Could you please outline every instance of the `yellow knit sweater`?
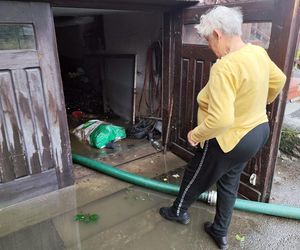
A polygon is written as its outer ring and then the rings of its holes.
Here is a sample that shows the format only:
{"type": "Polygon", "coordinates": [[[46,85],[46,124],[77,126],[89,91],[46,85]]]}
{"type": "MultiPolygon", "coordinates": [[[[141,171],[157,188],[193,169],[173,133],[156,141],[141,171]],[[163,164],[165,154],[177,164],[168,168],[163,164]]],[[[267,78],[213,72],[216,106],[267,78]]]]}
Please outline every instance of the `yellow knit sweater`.
{"type": "Polygon", "coordinates": [[[273,102],[283,88],[286,78],[282,71],[273,63],[264,49],[258,46],[248,44],[240,49],[227,55],[220,59],[212,66],[208,83],[198,94],[197,101],[199,105],[198,112],[198,126],[194,128],[191,137],[193,141],[199,142],[202,147],[205,141],[212,138],[216,138],[220,146],[225,153],[230,151],[235,147],[245,134],[258,125],[268,121],[266,113],[266,104],[273,102]]]}

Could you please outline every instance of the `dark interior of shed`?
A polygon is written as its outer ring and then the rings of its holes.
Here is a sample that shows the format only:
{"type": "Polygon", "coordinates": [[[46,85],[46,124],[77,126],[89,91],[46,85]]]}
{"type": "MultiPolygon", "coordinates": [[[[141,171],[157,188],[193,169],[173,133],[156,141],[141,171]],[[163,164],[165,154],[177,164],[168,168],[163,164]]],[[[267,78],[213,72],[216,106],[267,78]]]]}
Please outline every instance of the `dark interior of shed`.
{"type": "MultiPolygon", "coordinates": [[[[82,150],[93,155],[98,154],[97,150],[75,139],[72,132],[74,128],[92,119],[96,119],[122,127],[126,130],[127,138],[120,143],[130,145],[140,145],[141,140],[147,143],[161,140],[161,121],[159,105],[156,100],[161,98],[161,53],[156,46],[150,44],[153,50],[146,51],[149,44],[141,44],[149,41],[142,41],[138,42],[139,51],[135,53],[132,45],[128,44],[129,50],[124,46],[119,50],[107,45],[106,34],[110,32],[109,28],[104,29],[104,17],[100,10],[93,10],[85,11],[78,9],[75,14],[67,8],[55,8],[54,13],[54,18],[58,50],[67,116],[69,125],[72,150],[82,150]],[[150,60],[150,64],[154,64],[156,75],[151,75],[155,82],[155,86],[150,86],[143,78],[143,86],[137,86],[137,77],[144,78],[137,68],[137,57],[141,57],[142,53],[151,55],[155,60],[150,60]],[[151,96],[152,100],[156,101],[155,106],[151,103],[147,92],[149,87],[152,87],[151,96]],[[144,94],[137,97],[136,93],[138,88],[144,94]],[[134,139],[140,139],[139,143],[134,139]],[[150,119],[140,117],[151,117],[150,119]]],[[[112,19],[116,11],[105,11],[105,15],[109,15],[112,19]]],[[[146,62],[141,62],[140,69],[145,70],[146,74],[150,70],[145,69],[146,62]]],[[[110,145],[103,149],[115,149],[116,145],[110,145]]],[[[161,148],[161,144],[155,143],[156,148],[161,148]]],[[[144,59],[149,62],[149,57],[144,59]]],[[[130,16],[130,12],[125,14],[130,16]]]]}
{"type": "MultiPolygon", "coordinates": [[[[119,74],[122,66],[122,61],[130,62],[130,66],[134,68],[134,55],[109,55],[105,54],[105,43],[102,16],[91,16],[83,17],[65,16],[55,17],[55,23],[59,56],[67,114],[71,115],[75,118],[82,118],[82,115],[99,117],[104,116],[108,118],[123,118],[128,121],[132,120],[128,114],[122,114],[118,116],[111,107],[114,105],[113,101],[109,102],[110,91],[114,89],[108,89],[104,87],[106,81],[110,80],[109,74],[113,65],[119,74]]],[[[130,72],[126,72],[128,78],[126,84],[131,93],[133,89],[134,79],[134,69],[132,68],[130,72]]],[[[129,105],[132,106],[132,100],[127,99],[126,102],[130,101],[129,105]]],[[[122,81],[126,77],[122,74],[122,81]]]]}

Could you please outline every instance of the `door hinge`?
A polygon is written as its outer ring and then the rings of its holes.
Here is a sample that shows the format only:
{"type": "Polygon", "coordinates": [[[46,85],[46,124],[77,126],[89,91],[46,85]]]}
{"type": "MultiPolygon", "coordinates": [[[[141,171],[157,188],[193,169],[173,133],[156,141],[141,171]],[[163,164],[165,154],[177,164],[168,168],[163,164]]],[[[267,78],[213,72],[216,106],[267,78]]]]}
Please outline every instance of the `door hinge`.
{"type": "Polygon", "coordinates": [[[254,187],[256,184],[257,175],[254,173],[252,173],[249,179],[250,185],[251,183],[254,187]]]}

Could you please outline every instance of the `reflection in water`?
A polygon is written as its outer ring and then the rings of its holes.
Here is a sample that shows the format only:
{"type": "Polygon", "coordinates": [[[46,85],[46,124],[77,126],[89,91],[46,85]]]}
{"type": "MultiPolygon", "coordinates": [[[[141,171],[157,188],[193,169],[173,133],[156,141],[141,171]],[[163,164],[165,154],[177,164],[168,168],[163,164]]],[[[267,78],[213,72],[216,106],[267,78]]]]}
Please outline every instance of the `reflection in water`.
{"type": "MultiPolygon", "coordinates": [[[[62,190],[37,198],[0,210],[0,220],[1,224],[0,239],[0,250],[16,250],[49,249],[53,250],[68,249],[161,249],[199,249],[199,244],[207,239],[201,239],[197,236],[201,231],[198,223],[185,227],[179,224],[163,220],[157,212],[159,207],[170,203],[170,197],[147,190],[136,187],[130,187],[117,192],[98,200],[93,201],[81,207],[76,207],[75,188],[65,188],[68,190],[62,190]],[[74,220],[74,216],[79,213],[90,214],[96,214],[100,217],[96,223],[81,223],[74,220]],[[184,239],[188,240],[187,244],[184,239]]],[[[198,221],[200,217],[196,215],[194,219],[198,221]]],[[[210,213],[204,217],[213,216],[210,213]]],[[[197,207],[192,209],[196,211],[197,207]]]]}
{"type": "MultiPolygon", "coordinates": [[[[205,221],[212,221],[214,216],[214,208],[202,203],[197,203],[189,210],[192,220],[189,225],[183,225],[162,219],[158,213],[159,207],[170,205],[174,198],[163,194],[132,186],[100,199],[96,199],[82,206],[76,204],[76,188],[66,188],[56,192],[0,210],[0,250],[7,250],[60,250],[64,249],[73,250],[152,250],[156,249],[169,250],[199,250],[216,249],[215,245],[205,233],[202,226],[205,221]],[[78,213],[91,214],[96,214],[100,217],[97,222],[88,224],[76,222],[73,217],[78,213]]],[[[235,212],[229,233],[230,249],[299,249],[296,235],[300,233],[298,225],[294,221],[284,220],[279,223],[278,219],[260,215],[247,214],[242,212],[235,212]],[[242,246],[235,238],[236,234],[245,235],[245,241],[242,246]],[[288,236],[291,241],[284,240],[288,236]],[[271,240],[265,241],[266,237],[271,240]]],[[[77,196],[77,203],[82,198],[77,196]]]]}
{"type": "MultiPolygon", "coordinates": [[[[200,230],[193,226],[184,228],[182,225],[172,223],[162,220],[157,211],[161,205],[165,205],[169,203],[169,197],[154,193],[135,187],[130,187],[98,200],[93,201],[81,207],[76,207],[75,188],[68,188],[40,197],[1,210],[1,226],[5,226],[7,230],[1,227],[0,249],[6,250],[33,249],[139,249],[145,244],[152,246],[157,246],[153,249],[174,249],[166,246],[168,245],[173,246],[178,238],[191,237],[194,230],[200,230]],[[97,222],[88,224],[75,221],[74,218],[78,213],[91,214],[96,214],[100,217],[97,222]],[[169,234],[175,234],[170,239],[175,242],[169,242],[169,234]],[[165,248],[159,248],[160,244],[165,245],[165,248]],[[165,239],[160,238],[165,236],[165,239]]],[[[197,245],[197,241],[186,244],[189,248],[197,245]]]]}
{"type": "MultiPolygon", "coordinates": [[[[132,155],[131,158],[134,159],[133,154],[142,148],[149,147],[149,142],[145,139],[140,140],[128,139],[123,140],[115,142],[115,147],[114,149],[110,149],[106,148],[100,149],[94,148],[87,144],[85,144],[81,142],[72,134],[70,134],[70,138],[72,147],[72,152],[78,154],[94,159],[104,160],[108,158],[109,159],[118,156],[116,157],[121,158],[124,154],[124,157],[130,153],[132,155]]],[[[154,148],[152,152],[155,152],[154,148]]]]}
{"type": "MultiPolygon", "coordinates": [[[[0,250],[10,250],[55,249],[65,249],[64,242],[59,233],[58,228],[62,226],[62,221],[55,223],[55,219],[60,217],[61,215],[70,211],[76,213],[77,209],[76,194],[75,187],[72,186],[28,200],[0,209],[0,250]]],[[[74,244],[78,245],[78,225],[74,224],[71,228],[64,228],[74,235],[74,244]]]]}

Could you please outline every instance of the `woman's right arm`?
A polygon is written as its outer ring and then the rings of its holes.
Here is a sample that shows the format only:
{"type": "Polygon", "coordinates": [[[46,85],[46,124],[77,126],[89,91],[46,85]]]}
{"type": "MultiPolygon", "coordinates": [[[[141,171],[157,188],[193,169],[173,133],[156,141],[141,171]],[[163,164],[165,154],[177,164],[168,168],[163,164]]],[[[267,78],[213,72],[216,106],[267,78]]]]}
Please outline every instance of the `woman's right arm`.
{"type": "Polygon", "coordinates": [[[279,94],[281,91],[284,85],[286,80],[286,76],[274,62],[270,60],[270,65],[269,84],[269,88],[267,102],[268,104],[273,102],[279,94]]]}

